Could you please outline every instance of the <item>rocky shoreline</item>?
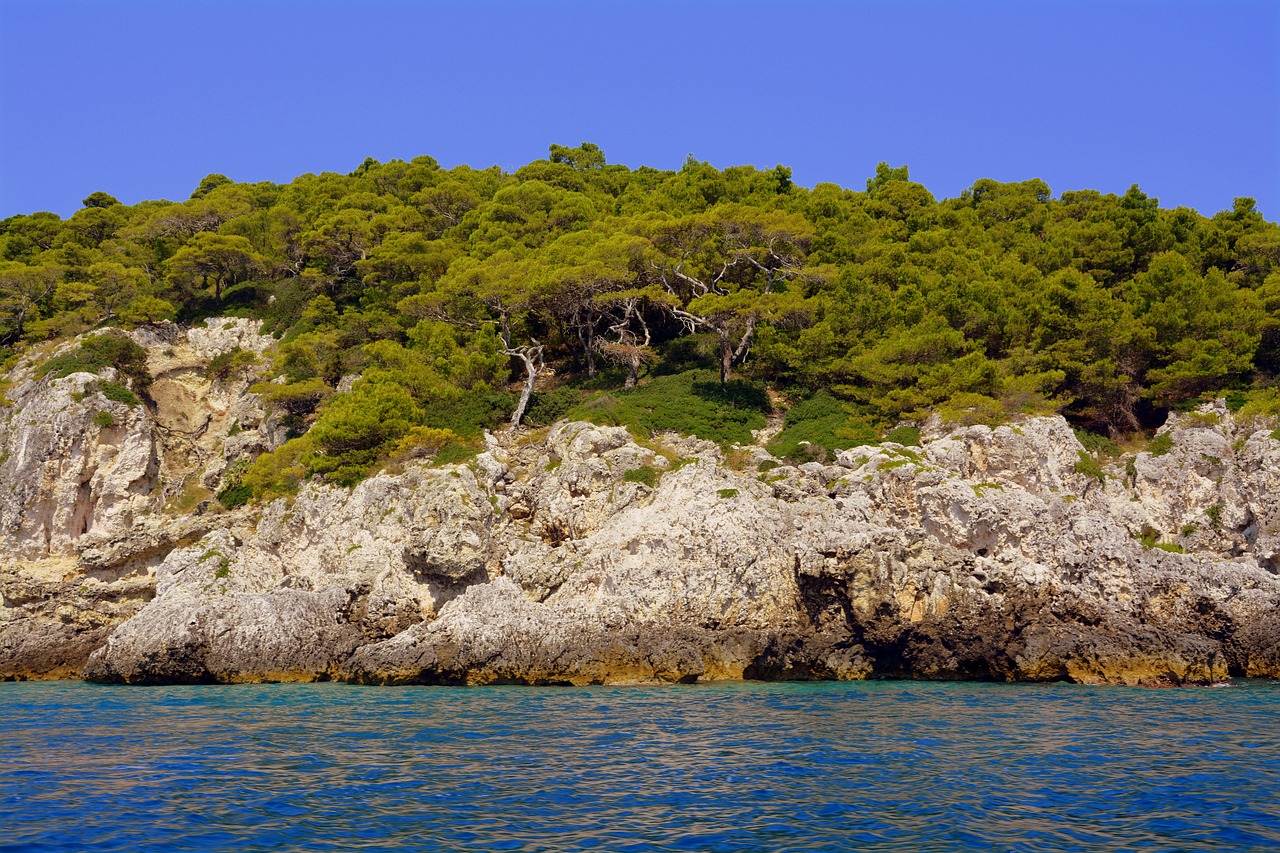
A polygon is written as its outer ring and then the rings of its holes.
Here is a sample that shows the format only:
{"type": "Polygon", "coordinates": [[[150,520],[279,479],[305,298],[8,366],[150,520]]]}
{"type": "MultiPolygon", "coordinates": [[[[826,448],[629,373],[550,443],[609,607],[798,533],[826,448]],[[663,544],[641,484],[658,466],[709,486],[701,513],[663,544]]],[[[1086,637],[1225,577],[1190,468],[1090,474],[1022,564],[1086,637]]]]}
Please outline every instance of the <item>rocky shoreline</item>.
{"type": "Polygon", "coordinates": [[[556,684],[894,677],[1133,684],[1208,684],[1233,676],[1280,676],[1280,442],[1267,427],[1241,423],[1221,404],[1169,417],[1165,452],[1142,451],[1112,460],[1091,458],[1061,417],[1031,418],[1001,427],[927,425],[919,448],[888,443],[840,452],[825,463],[788,464],[755,445],[731,449],[670,433],[639,444],[625,429],[572,422],[489,437],[485,451],[465,464],[436,467],[418,460],[347,489],[310,483],[293,499],[225,512],[211,497],[237,462],[281,443],[284,430],[239,379],[209,381],[202,372],[210,359],[236,347],[260,353],[273,343],[246,320],[218,320],[193,330],[167,326],[133,333],[150,352],[154,405],[131,406],[103,398],[91,373],[41,380],[28,364],[13,370],[0,425],[0,679],[79,677],[115,684],[337,680],[377,684],[556,684]]]}

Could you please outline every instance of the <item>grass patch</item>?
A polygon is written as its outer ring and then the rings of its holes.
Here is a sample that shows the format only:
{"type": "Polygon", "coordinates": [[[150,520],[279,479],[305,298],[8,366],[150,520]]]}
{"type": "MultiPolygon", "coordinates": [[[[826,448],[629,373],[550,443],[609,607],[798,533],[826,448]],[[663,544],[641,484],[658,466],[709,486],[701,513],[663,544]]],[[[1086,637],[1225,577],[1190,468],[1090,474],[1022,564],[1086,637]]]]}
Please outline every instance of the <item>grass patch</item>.
{"type": "Polygon", "coordinates": [[[213,492],[199,484],[197,480],[193,479],[185,485],[182,491],[173,497],[165,508],[168,514],[183,515],[191,513],[201,503],[214,497],[213,492]]]}
{"type": "Polygon", "coordinates": [[[470,444],[459,441],[451,441],[442,445],[435,453],[433,460],[433,464],[438,466],[453,465],[466,462],[476,457],[480,452],[479,448],[470,444]]]}
{"type": "Polygon", "coordinates": [[[106,332],[86,338],[76,349],[55,357],[44,363],[38,371],[38,376],[60,378],[79,372],[97,374],[108,366],[115,368],[120,375],[133,379],[137,387],[144,389],[149,385],[151,378],[146,367],[147,351],[126,335],[118,332],[106,332]]]}
{"type": "MultiPolygon", "coordinates": [[[[830,452],[879,442],[879,434],[873,425],[857,417],[850,408],[824,390],[818,392],[808,399],[793,405],[786,413],[783,430],[767,445],[773,455],[795,462],[809,461],[819,455],[814,453],[813,447],[830,452]]],[[[917,443],[919,434],[917,429],[916,434],[917,443]]]]}
{"type": "Polygon", "coordinates": [[[737,489],[731,488],[717,490],[717,495],[722,499],[730,499],[738,496],[739,492],[737,489]]]}
{"type": "Polygon", "coordinates": [[[111,381],[100,381],[97,388],[105,398],[112,401],[122,403],[131,407],[136,407],[140,402],[139,398],[125,385],[111,381]]]}
{"type": "Polygon", "coordinates": [[[1186,426],[1203,428],[1216,426],[1221,423],[1221,419],[1218,414],[1211,412],[1206,413],[1192,412],[1182,416],[1186,426]]]}
{"type": "Polygon", "coordinates": [[[915,426],[899,426],[889,431],[884,438],[885,441],[900,444],[906,446],[919,446],[921,433],[920,428],[915,426]]]}
{"type": "Polygon", "coordinates": [[[1094,454],[1102,454],[1109,457],[1115,457],[1120,455],[1121,451],[1118,445],[1106,436],[1076,427],[1073,431],[1081,445],[1087,451],[1094,454]]]}
{"type": "Polygon", "coordinates": [[[243,483],[238,483],[225,488],[217,494],[217,500],[228,510],[237,508],[248,503],[253,498],[253,488],[243,483]]]}
{"type": "Polygon", "coordinates": [[[708,370],[693,370],[678,374],[659,377],[634,389],[620,390],[590,399],[566,411],[564,417],[589,421],[600,425],[623,426],[643,437],[669,430],[715,442],[722,445],[751,443],[753,430],[762,428],[771,409],[768,397],[761,388],[743,381],[720,383],[716,373],[708,370]]]}
{"type": "Polygon", "coordinates": [[[1173,441],[1170,433],[1166,432],[1154,437],[1147,445],[1147,451],[1153,456],[1162,456],[1167,454],[1173,447],[1173,441]]]}
{"type": "Polygon", "coordinates": [[[644,465],[626,472],[623,477],[624,482],[640,483],[650,488],[655,488],[661,474],[650,465],[644,465]]]}
{"type": "Polygon", "coordinates": [[[1076,472],[1089,478],[1095,480],[1101,485],[1105,485],[1105,474],[1098,460],[1082,449],[1078,454],[1078,460],[1075,464],[1074,468],[1076,472]]]}

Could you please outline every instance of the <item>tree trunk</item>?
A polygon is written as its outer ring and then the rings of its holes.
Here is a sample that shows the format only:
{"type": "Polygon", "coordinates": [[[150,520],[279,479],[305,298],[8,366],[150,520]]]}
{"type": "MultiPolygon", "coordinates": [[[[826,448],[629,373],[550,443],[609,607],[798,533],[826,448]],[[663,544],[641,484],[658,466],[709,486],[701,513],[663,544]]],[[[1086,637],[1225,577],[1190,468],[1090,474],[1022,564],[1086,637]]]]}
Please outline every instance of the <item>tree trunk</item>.
{"type": "Polygon", "coordinates": [[[521,347],[517,349],[503,349],[504,354],[518,358],[524,363],[526,374],[525,384],[511,419],[511,427],[519,428],[533,392],[540,369],[542,360],[543,346],[538,345],[529,347],[521,347]]]}
{"type": "Polygon", "coordinates": [[[633,352],[628,361],[628,374],[624,384],[624,388],[632,388],[636,387],[638,379],[638,373],[641,365],[641,361],[638,350],[633,352]]]}
{"type": "Polygon", "coordinates": [[[734,354],[733,346],[727,334],[722,331],[719,335],[719,343],[721,358],[721,384],[727,383],[731,378],[731,372],[734,354]]]}

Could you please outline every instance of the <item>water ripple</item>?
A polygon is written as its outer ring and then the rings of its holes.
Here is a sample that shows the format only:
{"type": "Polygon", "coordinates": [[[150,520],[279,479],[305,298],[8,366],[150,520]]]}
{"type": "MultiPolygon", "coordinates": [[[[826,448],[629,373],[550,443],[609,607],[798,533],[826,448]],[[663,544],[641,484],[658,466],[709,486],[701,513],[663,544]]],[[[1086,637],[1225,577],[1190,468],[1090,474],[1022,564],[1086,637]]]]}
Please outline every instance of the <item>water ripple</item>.
{"type": "Polygon", "coordinates": [[[1280,685],[1257,681],[1226,690],[1177,691],[925,683],[751,684],[657,688],[361,688],[339,685],[124,688],[60,683],[0,684],[0,812],[5,818],[0,850],[47,851],[465,851],[1004,851],[1256,850],[1280,848],[1280,685]]]}

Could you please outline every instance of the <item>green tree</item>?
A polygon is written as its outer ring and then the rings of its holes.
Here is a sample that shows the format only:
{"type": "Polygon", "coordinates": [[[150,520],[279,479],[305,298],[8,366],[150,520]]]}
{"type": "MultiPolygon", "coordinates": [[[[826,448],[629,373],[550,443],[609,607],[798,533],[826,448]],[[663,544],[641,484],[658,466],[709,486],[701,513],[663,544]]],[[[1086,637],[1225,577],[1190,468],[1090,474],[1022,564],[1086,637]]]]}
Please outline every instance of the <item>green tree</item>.
{"type": "Polygon", "coordinates": [[[244,237],[202,232],[197,234],[170,258],[167,264],[170,280],[179,285],[207,290],[212,284],[214,300],[220,302],[224,291],[228,286],[247,280],[262,267],[264,259],[254,251],[251,243],[244,237]]]}

